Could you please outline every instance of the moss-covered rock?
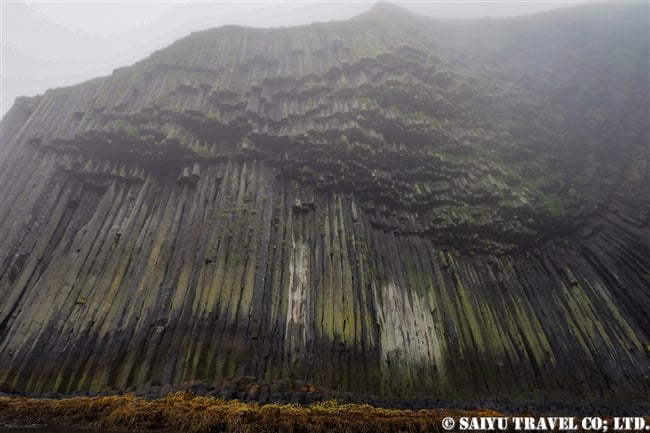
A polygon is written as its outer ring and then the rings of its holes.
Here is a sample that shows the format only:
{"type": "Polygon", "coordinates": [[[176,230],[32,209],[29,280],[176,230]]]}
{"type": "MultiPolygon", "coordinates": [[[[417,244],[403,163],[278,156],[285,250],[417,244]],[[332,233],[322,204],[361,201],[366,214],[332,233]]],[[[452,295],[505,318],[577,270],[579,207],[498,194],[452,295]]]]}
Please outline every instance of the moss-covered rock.
{"type": "Polygon", "coordinates": [[[18,100],[3,120],[0,237],[2,241],[0,277],[0,382],[19,390],[68,392],[79,389],[145,389],[151,386],[250,375],[264,380],[299,379],[335,390],[391,396],[476,398],[521,395],[574,399],[614,397],[636,399],[646,392],[650,255],[648,152],[648,36],[647,4],[595,5],[509,20],[455,22],[423,18],[381,6],[350,21],[285,29],[260,30],[228,27],[195,33],[108,77],[18,100]]]}

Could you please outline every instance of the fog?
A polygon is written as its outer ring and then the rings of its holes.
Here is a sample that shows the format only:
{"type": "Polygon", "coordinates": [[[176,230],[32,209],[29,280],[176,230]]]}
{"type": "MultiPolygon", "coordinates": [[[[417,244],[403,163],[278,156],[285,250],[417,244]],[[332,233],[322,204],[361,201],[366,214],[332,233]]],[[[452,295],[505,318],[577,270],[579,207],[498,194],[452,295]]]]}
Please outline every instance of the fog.
{"type": "MultiPolygon", "coordinates": [[[[1,46],[0,67],[2,116],[8,111],[17,96],[32,96],[43,93],[49,88],[71,85],[96,77],[110,74],[113,69],[131,64],[193,31],[229,24],[235,24],[256,27],[279,27],[348,19],[369,9],[374,2],[227,2],[200,3],[192,2],[6,2],[0,2],[1,20],[1,46]]],[[[435,2],[396,2],[395,3],[416,13],[434,17],[476,18],[487,17],[495,18],[529,14],[574,5],[580,2],[496,2],[492,1],[472,2],[449,1],[435,2]]]]}

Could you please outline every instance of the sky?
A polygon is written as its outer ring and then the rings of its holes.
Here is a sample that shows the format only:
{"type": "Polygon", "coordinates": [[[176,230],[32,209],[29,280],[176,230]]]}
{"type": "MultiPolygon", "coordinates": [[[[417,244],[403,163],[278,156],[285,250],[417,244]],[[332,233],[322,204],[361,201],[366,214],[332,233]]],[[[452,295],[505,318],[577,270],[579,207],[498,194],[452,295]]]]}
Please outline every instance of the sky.
{"type": "MultiPolygon", "coordinates": [[[[318,2],[292,1],[181,1],[24,1],[0,0],[0,64],[1,116],[7,112],[17,96],[32,96],[44,93],[47,89],[75,84],[95,77],[109,75],[114,69],[132,64],[194,31],[231,24],[259,27],[278,27],[348,19],[371,8],[375,1],[340,1],[318,2]]],[[[443,1],[396,1],[392,2],[421,15],[461,18],[505,17],[529,14],[578,4],[580,1],[472,1],[447,0],[443,1]]]]}

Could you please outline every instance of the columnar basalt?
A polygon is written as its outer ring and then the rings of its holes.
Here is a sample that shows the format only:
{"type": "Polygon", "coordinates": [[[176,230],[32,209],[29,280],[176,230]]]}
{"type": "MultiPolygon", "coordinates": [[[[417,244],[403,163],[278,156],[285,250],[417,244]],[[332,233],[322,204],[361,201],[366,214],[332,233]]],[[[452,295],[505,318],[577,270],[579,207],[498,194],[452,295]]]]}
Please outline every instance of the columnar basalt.
{"type": "Polygon", "coordinates": [[[648,149],[648,4],[590,6],[501,22],[448,22],[422,18],[385,4],[349,21],[269,31],[228,27],[193,34],[140,62],[100,79],[18,100],[2,122],[0,229],[0,383],[32,392],[146,388],[157,385],[251,375],[261,380],[299,379],[332,389],[387,396],[473,398],[499,397],[639,400],[648,389],[650,338],[650,159],[648,149]]]}

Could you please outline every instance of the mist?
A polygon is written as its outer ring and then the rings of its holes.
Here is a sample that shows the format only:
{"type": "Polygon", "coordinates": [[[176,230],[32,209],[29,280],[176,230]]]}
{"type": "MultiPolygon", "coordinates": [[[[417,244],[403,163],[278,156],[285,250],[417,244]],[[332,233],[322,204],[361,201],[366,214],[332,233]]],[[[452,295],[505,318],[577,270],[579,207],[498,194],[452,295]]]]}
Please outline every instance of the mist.
{"type": "MultiPolygon", "coordinates": [[[[368,10],[375,2],[268,2],[239,2],[194,3],[190,2],[84,3],[4,3],[0,4],[1,16],[1,115],[6,114],[17,96],[34,96],[52,88],[76,84],[95,77],[108,75],[116,68],[130,65],[194,31],[230,24],[262,28],[291,26],[335,20],[345,20],[368,10]]],[[[511,17],[575,5],[580,2],[483,2],[394,2],[409,10],[422,15],[445,18],[511,17]]]]}

